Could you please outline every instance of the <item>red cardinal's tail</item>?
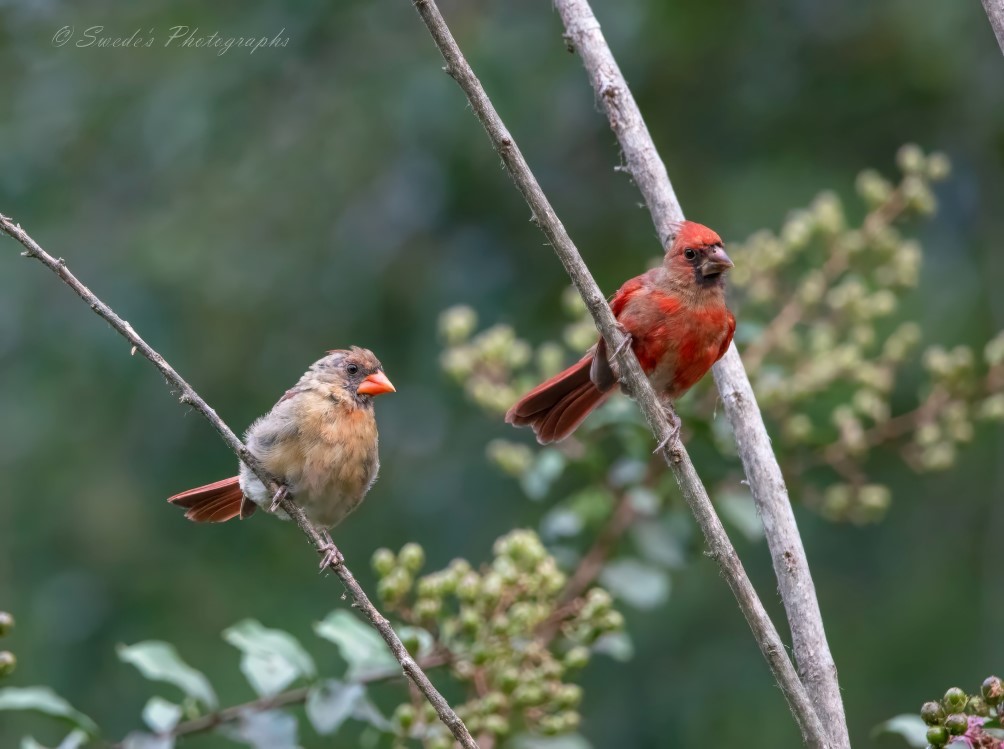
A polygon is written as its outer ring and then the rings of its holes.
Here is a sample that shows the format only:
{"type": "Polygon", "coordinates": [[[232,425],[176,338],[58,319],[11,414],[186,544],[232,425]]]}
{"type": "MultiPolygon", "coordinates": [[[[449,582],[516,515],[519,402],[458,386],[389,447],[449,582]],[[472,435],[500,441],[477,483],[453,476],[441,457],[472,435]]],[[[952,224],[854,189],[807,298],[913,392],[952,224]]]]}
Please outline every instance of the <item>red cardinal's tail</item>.
{"type": "Polygon", "coordinates": [[[562,440],[570,435],[593,410],[607,399],[613,390],[602,392],[595,386],[589,376],[594,356],[590,352],[577,363],[533,389],[515,404],[506,414],[506,422],[518,426],[531,426],[541,444],[562,440]]]}
{"type": "Polygon", "coordinates": [[[239,480],[236,476],[182,492],[167,499],[171,503],[187,509],[186,518],[198,522],[224,522],[239,516],[248,517],[253,513],[256,507],[251,501],[244,502],[243,494],[239,484],[239,480]],[[246,505],[242,516],[242,505],[246,505]]]}

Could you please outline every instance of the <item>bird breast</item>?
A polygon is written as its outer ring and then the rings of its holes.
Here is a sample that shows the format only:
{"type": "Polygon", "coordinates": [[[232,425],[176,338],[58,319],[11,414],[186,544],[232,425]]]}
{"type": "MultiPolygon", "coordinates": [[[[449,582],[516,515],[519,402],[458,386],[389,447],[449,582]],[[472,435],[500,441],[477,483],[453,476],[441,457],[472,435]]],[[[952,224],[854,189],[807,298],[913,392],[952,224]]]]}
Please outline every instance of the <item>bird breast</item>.
{"type": "Polygon", "coordinates": [[[296,427],[270,442],[258,439],[259,455],[266,470],[284,480],[295,500],[313,521],[330,527],[338,523],[358,506],[376,479],[379,468],[377,427],[372,407],[358,407],[353,404],[312,397],[300,398],[289,422],[296,427]]]}

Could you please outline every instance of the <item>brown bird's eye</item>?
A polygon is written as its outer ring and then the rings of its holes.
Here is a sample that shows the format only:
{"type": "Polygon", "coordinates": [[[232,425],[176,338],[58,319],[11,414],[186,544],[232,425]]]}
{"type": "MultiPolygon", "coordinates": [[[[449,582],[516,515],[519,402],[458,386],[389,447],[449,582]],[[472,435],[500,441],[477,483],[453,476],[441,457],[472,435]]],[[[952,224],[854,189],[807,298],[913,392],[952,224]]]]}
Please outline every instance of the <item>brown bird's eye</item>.
{"type": "Polygon", "coordinates": [[[349,375],[353,375],[357,374],[360,368],[355,364],[350,364],[345,368],[349,375]]]}
{"type": "Polygon", "coordinates": [[[697,253],[692,249],[686,249],[684,253],[685,258],[689,260],[695,259],[697,253]]]}

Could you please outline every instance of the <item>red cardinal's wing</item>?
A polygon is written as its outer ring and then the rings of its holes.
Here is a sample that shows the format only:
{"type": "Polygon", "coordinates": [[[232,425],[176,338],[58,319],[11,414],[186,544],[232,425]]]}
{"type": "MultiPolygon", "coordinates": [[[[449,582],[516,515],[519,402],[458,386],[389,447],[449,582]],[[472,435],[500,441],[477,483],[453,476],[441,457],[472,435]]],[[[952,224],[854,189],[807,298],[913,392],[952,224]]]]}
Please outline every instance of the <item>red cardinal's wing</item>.
{"type": "Polygon", "coordinates": [[[716,358],[716,362],[722,358],[728,349],[733,339],[736,327],[736,320],[734,314],[730,311],[728,311],[728,323],[727,333],[716,358]]]}
{"type": "MultiPolygon", "coordinates": [[[[601,336],[596,348],[590,372],[590,378],[595,386],[602,392],[607,392],[616,384],[617,379],[611,367],[607,352],[606,342],[601,336]]],[[[609,301],[614,316],[619,319],[630,299],[642,289],[643,283],[642,276],[638,276],[624,283],[609,301]]]]}

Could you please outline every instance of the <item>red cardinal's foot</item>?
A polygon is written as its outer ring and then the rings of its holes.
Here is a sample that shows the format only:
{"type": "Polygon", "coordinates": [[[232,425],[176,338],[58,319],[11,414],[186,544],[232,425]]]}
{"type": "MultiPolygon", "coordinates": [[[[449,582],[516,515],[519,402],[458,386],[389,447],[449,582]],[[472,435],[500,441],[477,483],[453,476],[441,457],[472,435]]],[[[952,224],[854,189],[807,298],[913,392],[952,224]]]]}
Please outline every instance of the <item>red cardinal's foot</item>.
{"type": "Polygon", "coordinates": [[[609,359],[613,360],[626,348],[632,344],[633,338],[631,334],[619,321],[616,325],[619,331],[623,334],[624,338],[611,355],[609,359]]]}
{"type": "Polygon", "coordinates": [[[288,496],[288,489],[284,486],[280,486],[273,497],[268,512],[275,513],[283,500],[288,496]]]}
{"type": "Polygon", "coordinates": [[[657,453],[661,452],[668,446],[678,441],[682,426],[682,422],[672,405],[669,405],[663,410],[670,424],[670,433],[655,449],[652,453],[657,453]]]}
{"type": "Polygon", "coordinates": [[[336,568],[344,564],[344,557],[334,543],[327,531],[323,531],[323,535],[325,542],[318,550],[323,556],[319,567],[322,572],[326,568],[336,568]]]}

